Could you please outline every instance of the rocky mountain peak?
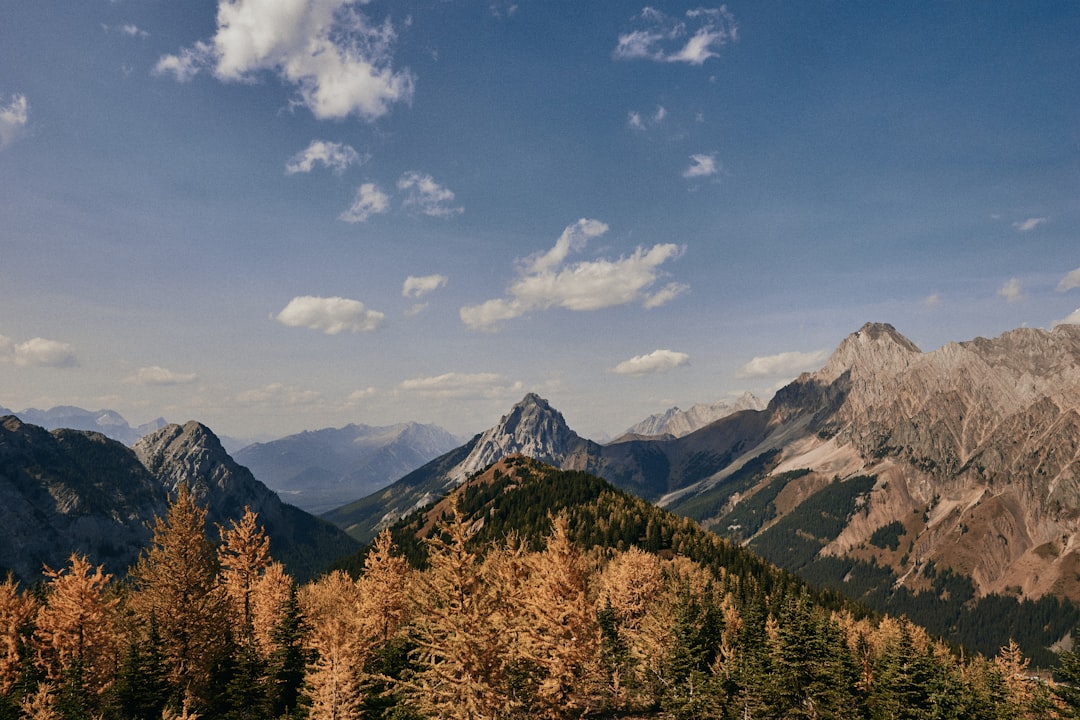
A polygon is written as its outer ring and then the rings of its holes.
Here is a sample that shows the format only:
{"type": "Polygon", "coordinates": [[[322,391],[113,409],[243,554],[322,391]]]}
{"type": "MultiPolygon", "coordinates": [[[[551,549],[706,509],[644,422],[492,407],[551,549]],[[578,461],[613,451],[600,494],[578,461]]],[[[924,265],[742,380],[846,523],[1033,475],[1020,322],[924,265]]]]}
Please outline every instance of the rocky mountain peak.
{"type": "Polygon", "coordinates": [[[513,454],[522,454],[557,466],[584,441],[568,427],[563,416],[544,399],[533,393],[529,393],[503,416],[498,424],[483,433],[466,459],[455,468],[451,475],[451,479],[458,482],[496,461],[513,454]]]}
{"type": "Polygon", "coordinates": [[[852,376],[865,378],[873,376],[894,375],[904,370],[922,354],[920,349],[888,323],[866,323],[863,327],[843,340],[820,371],[814,374],[817,379],[831,383],[846,372],[851,372],[852,376]]]}

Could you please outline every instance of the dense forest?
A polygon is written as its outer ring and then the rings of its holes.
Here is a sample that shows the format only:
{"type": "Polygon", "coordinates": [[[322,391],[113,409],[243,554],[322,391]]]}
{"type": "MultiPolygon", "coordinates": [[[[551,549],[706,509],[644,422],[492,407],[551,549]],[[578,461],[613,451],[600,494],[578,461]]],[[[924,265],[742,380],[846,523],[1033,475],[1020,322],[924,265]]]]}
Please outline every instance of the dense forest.
{"type": "MultiPolygon", "coordinates": [[[[873,615],[808,587],[735,546],[583,474],[562,472],[517,459],[499,466],[446,501],[383,532],[349,572],[340,568],[300,586],[271,557],[269,543],[253,512],[222,529],[216,546],[207,541],[206,510],[182,489],[163,518],[156,519],[150,546],[123,580],[113,579],[85,557],[73,556],[66,568],[45,570],[40,584],[23,589],[10,579],[0,585],[0,718],[309,718],[316,719],[387,718],[770,718],[901,719],[1079,717],[1080,700],[1072,686],[1034,677],[1018,645],[1009,642],[992,658],[955,652],[904,618],[873,615]]],[[[1061,678],[1080,681],[1080,663],[1072,653],[1062,654],[1061,678]]]]}

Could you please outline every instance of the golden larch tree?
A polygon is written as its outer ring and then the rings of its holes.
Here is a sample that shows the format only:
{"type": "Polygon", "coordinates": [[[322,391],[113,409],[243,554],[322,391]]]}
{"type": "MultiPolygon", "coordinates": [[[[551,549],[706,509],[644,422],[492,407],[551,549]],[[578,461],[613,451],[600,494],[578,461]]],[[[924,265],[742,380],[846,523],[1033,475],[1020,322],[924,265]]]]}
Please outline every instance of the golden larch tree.
{"type": "Polygon", "coordinates": [[[300,596],[301,608],[310,628],[306,636],[308,650],[312,652],[314,659],[308,668],[305,680],[311,705],[309,717],[313,720],[354,720],[360,717],[360,704],[362,700],[361,672],[370,648],[360,634],[359,595],[356,583],[343,571],[335,571],[303,587],[300,596]]]}
{"type": "Polygon", "coordinates": [[[175,500],[171,503],[165,518],[155,518],[151,545],[141,556],[129,576],[132,583],[130,606],[144,633],[154,624],[160,637],[167,680],[178,697],[192,698],[196,705],[207,697],[213,669],[222,659],[227,651],[230,626],[228,598],[218,579],[218,566],[216,552],[205,536],[206,509],[198,505],[186,486],[181,485],[175,500]]]}
{"type": "Polygon", "coordinates": [[[221,544],[218,549],[218,561],[220,565],[220,577],[230,602],[235,620],[247,635],[253,628],[252,589],[270,563],[270,540],[258,522],[257,513],[245,506],[245,512],[240,520],[232,520],[229,527],[218,526],[221,538],[221,544]]]}
{"type": "Polygon", "coordinates": [[[540,670],[535,693],[530,703],[530,714],[535,717],[553,719],[579,717],[595,709],[599,705],[602,680],[600,657],[600,630],[589,589],[589,568],[583,554],[570,540],[568,519],[564,513],[553,518],[551,533],[542,552],[531,554],[528,559],[530,574],[522,604],[525,614],[520,643],[523,655],[540,670]]]}
{"type": "Polygon", "coordinates": [[[18,584],[9,573],[4,583],[0,583],[0,695],[7,695],[18,681],[22,664],[22,649],[23,639],[30,633],[32,622],[37,610],[37,604],[33,597],[19,592],[18,584]]]}
{"type": "Polygon", "coordinates": [[[44,604],[37,611],[34,635],[35,663],[47,681],[59,683],[71,680],[76,672],[82,690],[90,697],[99,697],[109,684],[116,660],[115,634],[112,619],[117,600],[105,596],[111,577],[101,566],[94,568],[85,556],[73,554],[66,569],[56,570],[45,567],[44,574],[47,581],[44,604]]]}

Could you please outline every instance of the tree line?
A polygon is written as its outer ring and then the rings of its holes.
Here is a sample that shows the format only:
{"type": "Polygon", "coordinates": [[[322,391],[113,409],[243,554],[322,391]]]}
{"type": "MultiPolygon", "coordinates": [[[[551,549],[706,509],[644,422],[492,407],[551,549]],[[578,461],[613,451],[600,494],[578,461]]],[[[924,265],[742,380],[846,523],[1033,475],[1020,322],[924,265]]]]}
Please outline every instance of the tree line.
{"type": "MultiPolygon", "coordinates": [[[[164,518],[155,519],[152,540],[126,578],[116,581],[81,555],[59,570],[45,568],[41,584],[23,590],[10,577],[0,585],[0,718],[77,719],[310,718],[320,720],[443,718],[460,720],[582,717],[901,719],[1079,717],[1073,687],[1033,678],[1018,647],[1010,642],[994,659],[958,655],[904,618],[876,617],[824,605],[798,584],[765,586],[755,577],[675,552],[650,552],[639,544],[611,547],[577,543],[573,513],[565,510],[544,518],[549,531],[536,543],[511,533],[476,543],[485,523],[455,508],[426,541],[423,568],[414,567],[399,553],[388,531],[376,538],[356,577],[339,569],[300,586],[271,558],[269,542],[252,511],[220,530],[220,544],[207,540],[204,509],[182,488],[164,518]]],[[[1080,666],[1073,654],[1065,654],[1064,677],[1080,666]]],[[[656,527],[657,543],[671,542],[671,533],[656,527]]]]}

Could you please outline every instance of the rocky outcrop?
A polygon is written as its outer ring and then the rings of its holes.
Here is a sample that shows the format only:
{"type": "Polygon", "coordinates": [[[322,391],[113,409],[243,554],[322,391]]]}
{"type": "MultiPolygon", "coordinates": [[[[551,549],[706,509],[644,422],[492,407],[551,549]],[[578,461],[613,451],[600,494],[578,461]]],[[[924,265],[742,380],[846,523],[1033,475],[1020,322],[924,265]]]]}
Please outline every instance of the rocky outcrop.
{"type": "Polygon", "coordinates": [[[449,480],[457,485],[469,476],[506,457],[514,455],[523,455],[557,467],[568,469],[587,469],[590,465],[588,458],[599,451],[599,445],[582,438],[569,428],[562,415],[544,399],[530,392],[493,426],[482,434],[467,457],[449,473],[449,480]]]}
{"type": "Polygon", "coordinates": [[[61,568],[73,552],[85,555],[115,574],[122,574],[151,536],[145,522],[166,509],[166,499],[154,477],[143,468],[127,447],[98,433],[70,430],[48,430],[23,422],[13,415],[0,418],[0,525],[3,529],[3,540],[0,544],[0,574],[9,571],[26,583],[38,580],[43,566],[61,568]]]}
{"type": "Polygon", "coordinates": [[[198,502],[208,508],[207,518],[212,527],[240,518],[247,507],[256,512],[271,541],[271,554],[288,566],[297,577],[304,578],[354,549],[354,542],[331,524],[320,520],[293,506],[283,503],[277,495],[255,478],[249,470],[235,462],[224,449],[216,435],[204,425],[193,421],[182,425],[168,425],[140,439],[132,448],[138,459],[171,495],[182,485],[187,486],[198,502]]]}

